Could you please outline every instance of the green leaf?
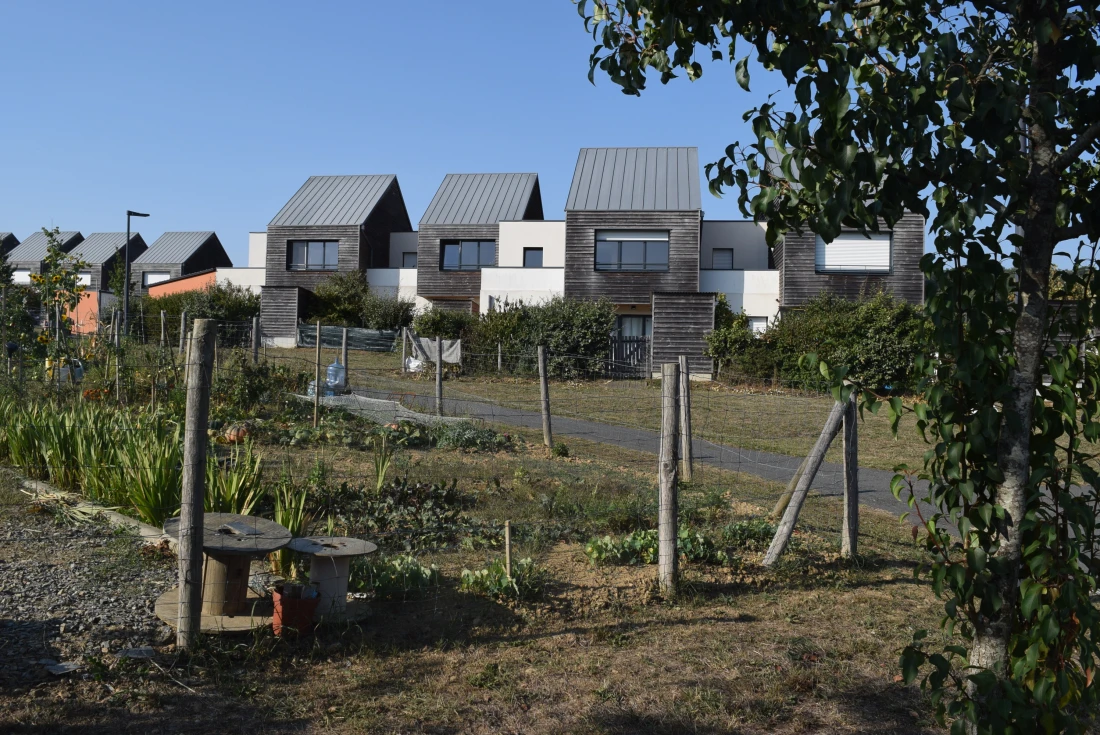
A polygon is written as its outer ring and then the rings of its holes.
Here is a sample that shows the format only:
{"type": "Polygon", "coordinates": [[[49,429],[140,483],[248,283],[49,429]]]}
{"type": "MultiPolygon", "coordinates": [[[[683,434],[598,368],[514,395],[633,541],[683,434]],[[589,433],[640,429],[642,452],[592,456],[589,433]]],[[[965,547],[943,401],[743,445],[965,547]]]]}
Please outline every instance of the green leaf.
{"type": "Polygon", "coordinates": [[[750,91],[749,84],[749,74],[747,66],[748,56],[738,61],[735,67],[735,74],[736,80],[740,87],[746,91],[750,91]]]}

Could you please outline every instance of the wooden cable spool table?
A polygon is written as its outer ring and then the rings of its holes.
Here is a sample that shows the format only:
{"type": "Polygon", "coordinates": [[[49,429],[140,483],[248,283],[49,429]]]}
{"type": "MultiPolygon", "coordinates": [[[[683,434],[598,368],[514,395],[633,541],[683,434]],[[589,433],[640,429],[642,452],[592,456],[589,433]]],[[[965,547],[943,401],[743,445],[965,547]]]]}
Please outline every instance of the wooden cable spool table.
{"type": "Polygon", "coordinates": [[[353,557],[377,552],[376,544],[361,539],[346,537],[315,536],[295,538],[289,544],[289,548],[296,552],[311,555],[310,582],[317,588],[320,599],[316,614],[317,619],[340,620],[348,617],[347,602],[350,562],[353,557]]]}

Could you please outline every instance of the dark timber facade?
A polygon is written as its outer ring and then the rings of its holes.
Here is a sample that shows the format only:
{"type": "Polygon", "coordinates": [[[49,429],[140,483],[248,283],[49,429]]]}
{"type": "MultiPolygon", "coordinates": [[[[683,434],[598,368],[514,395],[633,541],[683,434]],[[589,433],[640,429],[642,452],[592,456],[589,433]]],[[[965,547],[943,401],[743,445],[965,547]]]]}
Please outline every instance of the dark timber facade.
{"type": "Polygon", "coordinates": [[[232,262],[214,231],[184,231],[179,232],[166,232],[133,261],[131,268],[131,280],[137,293],[144,293],[148,288],[150,278],[155,278],[157,283],[221,267],[232,267],[232,262]]]}

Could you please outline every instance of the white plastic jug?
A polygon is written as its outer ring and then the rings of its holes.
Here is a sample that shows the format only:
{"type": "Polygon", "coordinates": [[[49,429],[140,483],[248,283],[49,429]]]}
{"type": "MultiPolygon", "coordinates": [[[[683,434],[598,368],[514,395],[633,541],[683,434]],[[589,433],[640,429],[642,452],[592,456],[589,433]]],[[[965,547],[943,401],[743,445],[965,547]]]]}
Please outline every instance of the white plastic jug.
{"type": "Polygon", "coordinates": [[[327,367],[327,371],[326,382],[329,387],[335,390],[342,390],[346,388],[346,368],[337,360],[327,367]]]}

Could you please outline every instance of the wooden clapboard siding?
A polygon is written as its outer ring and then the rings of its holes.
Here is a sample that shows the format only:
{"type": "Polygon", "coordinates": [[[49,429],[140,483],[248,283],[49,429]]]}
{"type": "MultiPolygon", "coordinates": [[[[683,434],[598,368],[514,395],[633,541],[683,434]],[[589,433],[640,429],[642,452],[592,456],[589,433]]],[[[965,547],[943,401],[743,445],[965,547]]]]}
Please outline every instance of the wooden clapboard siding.
{"type": "Polygon", "coordinates": [[[565,296],[579,298],[607,298],[618,304],[649,304],[654,291],[699,291],[699,260],[702,213],[696,210],[684,211],[583,211],[566,211],[565,296]],[[608,272],[595,270],[595,245],[596,231],[605,229],[620,230],[660,230],[669,232],[669,270],[660,272],[608,272]]]}
{"type": "MultiPolygon", "coordinates": [[[[421,223],[418,235],[417,280],[417,295],[429,299],[451,298],[462,299],[480,299],[481,271],[443,271],[440,266],[442,241],[455,240],[491,240],[499,242],[499,228],[497,224],[485,225],[442,224],[438,225],[421,223]]],[[[500,258],[498,246],[496,257],[500,258]]]]}
{"type": "Polygon", "coordinates": [[[706,346],[705,336],[713,330],[714,320],[715,295],[710,293],[686,292],[653,292],[652,297],[652,361],[654,373],[662,363],[676,362],[681,354],[688,356],[690,372],[708,374],[713,371],[713,360],[704,354],[706,346]]]}
{"type": "Polygon", "coordinates": [[[266,285],[277,287],[300,287],[312,290],[332,275],[334,271],[289,271],[288,247],[291,241],[303,240],[338,241],[338,273],[360,270],[361,233],[359,225],[342,225],[338,226],[268,226],[267,233],[266,285]]]}
{"type": "MultiPolygon", "coordinates": [[[[886,291],[900,299],[915,304],[922,304],[924,295],[924,276],[919,267],[919,262],[924,253],[924,219],[919,214],[905,214],[892,231],[890,272],[878,274],[838,273],[817,273],[815,267],[816,236],[807,230],[801,234],[792,232],[787,234],[781,247],[777,253],[776,264],[780,271],[781,308],[796,308],[824,292],[848,299],[858,298],[863,294],[886,291]]],[[[886,232],[885,223],[879,223],[886,232]]]]}
{"type": "Polygon", "coordinates": [[[299,312],[302,290],[296,287],[273,287],[264,285],[261,289],[261,329],[264,337],[291,338],[296,338],[299,312]]]}
{"type": "Polygon", "coordinates": [[[473,302],[470,300],[446,299],[437,299],[432,302],[432,308],[444,311],[452,311],[470,313],[474,313],[473,302]]]}

